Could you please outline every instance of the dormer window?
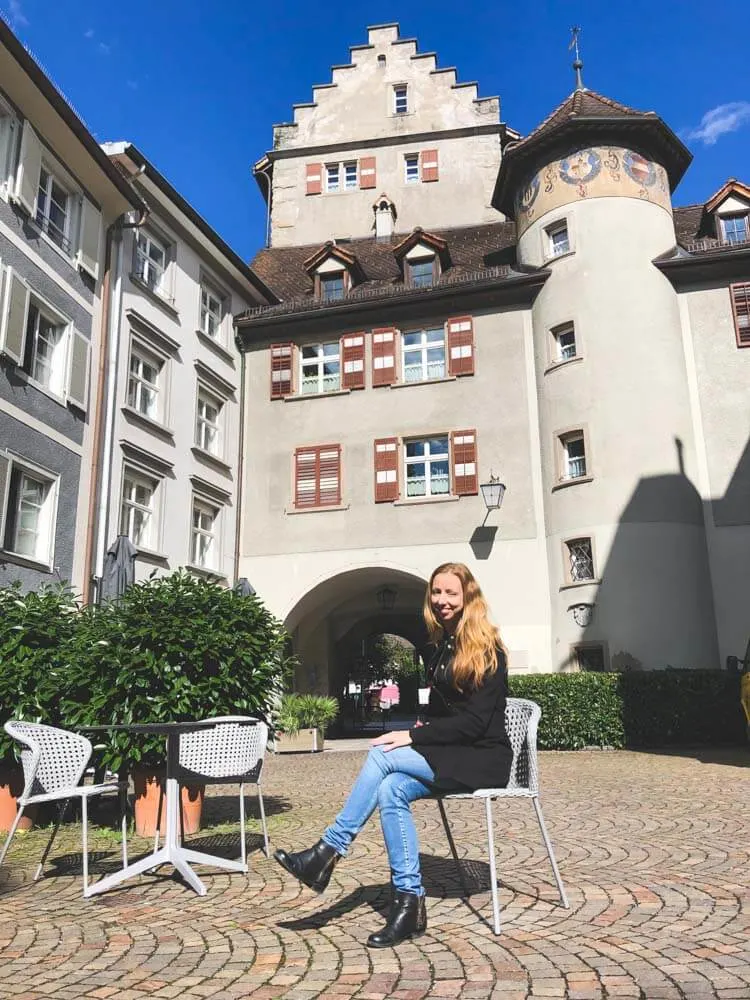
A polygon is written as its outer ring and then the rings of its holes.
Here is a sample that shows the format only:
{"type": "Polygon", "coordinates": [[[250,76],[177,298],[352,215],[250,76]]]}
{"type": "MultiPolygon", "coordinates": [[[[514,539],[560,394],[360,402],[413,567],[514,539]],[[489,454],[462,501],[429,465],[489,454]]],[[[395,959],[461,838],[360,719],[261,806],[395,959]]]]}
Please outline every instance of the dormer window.
{"type": "Polygon", "coordinates": [[[346,292],[345,271],[319,275],[320,291],[320,299],[326,302],[341,301],[344,297],[346,292]]]}
{"type": "Polygon", "coordinates": [[[750,239],[750,217],[748,213],[742,214],[733,214],[720,217],[721,237],[725,242],[732,244],[738,244],[746,242],[750,239]]]}
{"type": "Polygon", "coordinates": [[[407,261],[408,285],[413,288],[427,288],[432,287],[436,280],[435,271],[435,258],[431,257],[415,260],[407,261]]]}
{"type": "Polygon", "coordinates": [[[343,300],[354,285],[363,280],[364,276],[362,269],[355,255],[342,246],[333,241],[329,241],[304,262],[304,268],[312,279],[315,299],[325,303],[330,303],[343,300]]]}

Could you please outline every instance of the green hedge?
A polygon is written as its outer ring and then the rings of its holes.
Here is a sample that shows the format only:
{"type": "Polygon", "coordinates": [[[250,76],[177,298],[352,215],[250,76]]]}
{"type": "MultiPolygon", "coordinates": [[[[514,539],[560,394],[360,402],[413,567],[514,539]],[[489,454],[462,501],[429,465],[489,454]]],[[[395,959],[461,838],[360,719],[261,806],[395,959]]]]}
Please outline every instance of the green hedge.
{"type": "Polygon", "coordinates": [[[541,749],[579,749],[586,746],[631,747],[655,747],[704,744],[736,744],[745,742],[745,722],[739,699],[739,675],[719,671],[670,669],[623,673],[593,673],[514,675],[510,677],[511,695],[536,701],[542,709],[538,743],[541,749]]]}

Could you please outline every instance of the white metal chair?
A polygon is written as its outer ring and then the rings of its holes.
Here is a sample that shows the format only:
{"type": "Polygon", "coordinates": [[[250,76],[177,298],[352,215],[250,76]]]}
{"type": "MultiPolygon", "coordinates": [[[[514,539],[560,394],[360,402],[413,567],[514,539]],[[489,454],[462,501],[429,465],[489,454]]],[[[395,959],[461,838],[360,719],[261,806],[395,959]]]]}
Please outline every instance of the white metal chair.
{"type": "MultiPolygon", "coordinates": [[[[24,788],[18,800],[18,810],[0,855],[0,864],[2,864],[26,806],[59,800],[60,804],[55,825],[34,876],[35,881],[39,879],[70,799],[81,798],[82,809],[83,889],[86,896],[88,885],[88,801],[93,796],[118,792],[126,796],[126,784],[118,781],[89,785],[80,785],[92,754],[92,744],[85,737],[65,730],[30,722],[12,720],[5,723],[5,731],[22,745],[21,759],[24,775],[24,788]]],[[[122,812],[122,846],[123,864],[127,865],[127,837],[125,808],[122,812]]]]}
{"type": "Polygon", "coordinates": [[[444,806],[444,800],[465,799],[483,799],[485,803],[493,914],[494,934],[500,934],[500,918],[497,883],[492,804],[494,800],[502,798],[530,798],[534,808],[563,906],[569,908],[568,900],[545,824],[539,799],[537,755],[537,730],[542,711],[537,704],[529,700],[508,697],[506,707],[506,727],[513,751],[513,757],[508,785],[502,788],[486,788],[464,793],[448,793],[436,797],[452,855],[456,863],[464,892],[468,895],[460,863],[444,806]]]}
{"type": "MultiPolygon", "coordinates": [[[[248,871],[246,854],[244,784],[256,784],[264,838],[265,853],[268,858],[270,853],[261,783],[263,763],[268,740],[268,727],[263,721],[250,716],[223,716],[200,721],[216,722],[215,728],[180,734],[178,776],[181,783],[224,784],[239,784],[241,847],[241,858],[244,869],[248,871]]],[[[159,823],[157,819],[155,850],[159,842],[159,823]]]]}

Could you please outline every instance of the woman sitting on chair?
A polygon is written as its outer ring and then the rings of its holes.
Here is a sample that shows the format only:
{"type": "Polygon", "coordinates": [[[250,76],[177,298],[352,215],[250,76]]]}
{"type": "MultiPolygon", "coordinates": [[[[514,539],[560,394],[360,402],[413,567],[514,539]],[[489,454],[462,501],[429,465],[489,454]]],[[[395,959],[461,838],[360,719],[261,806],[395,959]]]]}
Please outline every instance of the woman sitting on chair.
{"type": "Polygon", "coordinates": [[[438,793],[507,785],[513,753],[505,728],[507,677],[505,650],[496,628],[489,621],[487,604],[471,571],[463,563],[446,563],[433,570],[424,601],[424,616],[431,642],[436,647],[428,665],[429,700],[425,724],[417,723],[412,729],[387,733],[373,740],[367,759],[342,810],[313,847],[295,854],[277,850],[273,856],[291,874],[318,893],[326,889],[333,869],[378,806],[392,876],[393,900],[385,927],[368,937],[367,946],[382,949],[423,934],[427,926],[417,836],[410,808],[411,802],[438,793]]]}

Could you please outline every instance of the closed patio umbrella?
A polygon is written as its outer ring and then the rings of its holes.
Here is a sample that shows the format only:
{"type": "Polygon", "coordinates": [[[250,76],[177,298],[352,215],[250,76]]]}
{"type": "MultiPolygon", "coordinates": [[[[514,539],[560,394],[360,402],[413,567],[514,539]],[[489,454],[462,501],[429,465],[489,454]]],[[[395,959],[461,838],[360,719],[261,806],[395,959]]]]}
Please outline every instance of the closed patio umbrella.
{"type": "Polygon", "coordinates": [[[102,598],[116,600],[135,580],[135,558],[137,550],[130,540],[127,535],[118,535],[116,539],[106,553],[104,564],[101,589],[102,598]]]}

